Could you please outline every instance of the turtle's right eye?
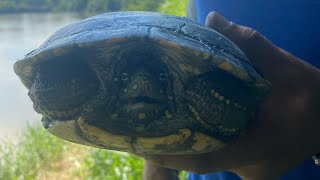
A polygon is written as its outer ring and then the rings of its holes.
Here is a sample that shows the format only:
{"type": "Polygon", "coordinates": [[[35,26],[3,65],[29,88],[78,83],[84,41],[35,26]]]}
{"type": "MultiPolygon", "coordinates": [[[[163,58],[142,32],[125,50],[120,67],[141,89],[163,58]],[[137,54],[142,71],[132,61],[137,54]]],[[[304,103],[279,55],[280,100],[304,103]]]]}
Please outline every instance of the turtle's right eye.
{"type": "Polygon", "coordinates": [[[166,80],[167,76],[165,73],[160,73],[159,78],[159,79],[163,81],[164,80],[166,80]]]}
{"type": "Polygon", "coordinates": [[[121,80],[125,81],[128,80],[128,74],[124,72],[124,73],[121,74],[121,80]]]}

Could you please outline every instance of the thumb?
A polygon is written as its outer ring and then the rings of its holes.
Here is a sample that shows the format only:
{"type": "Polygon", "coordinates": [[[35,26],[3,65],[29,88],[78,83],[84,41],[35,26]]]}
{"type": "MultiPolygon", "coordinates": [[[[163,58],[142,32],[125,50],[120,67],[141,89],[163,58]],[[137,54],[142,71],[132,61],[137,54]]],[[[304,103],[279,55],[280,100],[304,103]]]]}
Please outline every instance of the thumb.
{"type": "Polygon", "coordinates": [[[272,75],[273,76],[282,71],[283,71],[282,66],[284,62],[280,60],[282,60],[286,53],[282,50],[274,45],[258,32],[248,27],[242,26],[229,21],[217,12],[212,12],[208,14],[206,21],[206,26],[214,29],[225,36],[238,45],[240,49],[244,52],[258,71],[268,79],[273,79],[272,75]]]}

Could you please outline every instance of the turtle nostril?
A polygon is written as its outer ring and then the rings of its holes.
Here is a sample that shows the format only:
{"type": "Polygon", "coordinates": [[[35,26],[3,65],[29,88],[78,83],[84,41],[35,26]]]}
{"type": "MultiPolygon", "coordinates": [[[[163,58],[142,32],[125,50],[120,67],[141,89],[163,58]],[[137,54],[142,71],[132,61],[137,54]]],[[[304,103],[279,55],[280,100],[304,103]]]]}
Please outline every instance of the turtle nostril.
{"type": "Polygon", "coordinates": [[[159,78],[161,81],[166,80],[167,75],[163,73],[162,72],[159,76],[159,78]]]}
{"type": "Polygon", "coordinates": [[[149,79],[145,76],[143,76],[142,79],[143,82],[147,82],[148,80],[149,79]]]}
{"type": "Polygon", "coordinates": [[[148,80],[148,78],[147,74],[142,73],[138,73],[138,75],[137,75],[139,79],[143,82],[147,82],[148,80]]]}

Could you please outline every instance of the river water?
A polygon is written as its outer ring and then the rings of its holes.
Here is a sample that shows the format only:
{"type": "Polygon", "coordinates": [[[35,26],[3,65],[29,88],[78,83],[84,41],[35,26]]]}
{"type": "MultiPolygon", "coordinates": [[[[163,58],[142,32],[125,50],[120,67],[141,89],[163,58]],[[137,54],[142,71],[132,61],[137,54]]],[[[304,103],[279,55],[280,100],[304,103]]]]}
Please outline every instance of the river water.
{"type": "Polygon", "coordinates": [[[51,34],[60,28],[72,22],[77,21],[82,18],[79,14],[65,13],[60,14],[49,13],[28,13],[24,14],[0,14],[0,138],[15,135],[29,123],[40,122],[41,118],[32,108],[32,103],[27,95],[27,91],[13,71],[13,64],[19,59],[23,58],[24,55],[41,45],[51,34]]]}

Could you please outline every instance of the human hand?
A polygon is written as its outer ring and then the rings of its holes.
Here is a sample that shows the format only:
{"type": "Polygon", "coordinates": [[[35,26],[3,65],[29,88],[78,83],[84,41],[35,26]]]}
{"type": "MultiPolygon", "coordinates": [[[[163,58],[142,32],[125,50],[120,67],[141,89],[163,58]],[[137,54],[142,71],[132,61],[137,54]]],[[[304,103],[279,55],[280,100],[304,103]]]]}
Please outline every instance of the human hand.
{"type": "Polygon", "coordinates": [[[190,171],[198,173],[208,173],[223,170],[233,171],[246,179],[273,179],[284,174],[291,169],[297,166],[307,158],[320,151],[320,143],[318,143],[320,136],[319,130],[320,124],[320,71],[284,50],[274,45],[255,30],[242,26],[230,22],[217,13],[210,13],[207,18],[206,25],[218,31],[230,39],[239,46],[251,61],[254,67],[261,73],[263,77],[272,83],[272,91],[259,106],[254,122],[250,126],[246,135],[240,138],[234,143],[220,150],[208,153],[195,155],[145,155],[144,157],[148,160],[163,166],[176,169],[190,171]]]}
{"type": "Polygon", "coordinates": [[[151,162],[147,161],[144,162],[143,176],[143,180],[179,180],[179,172],[175,170],[171,169],[168,169],[161,166],[159,166],[151,162]]]}

